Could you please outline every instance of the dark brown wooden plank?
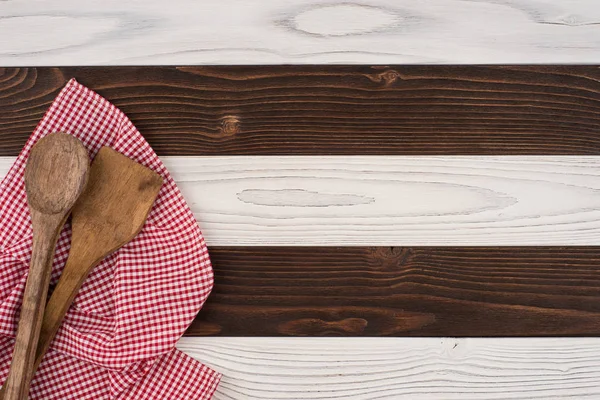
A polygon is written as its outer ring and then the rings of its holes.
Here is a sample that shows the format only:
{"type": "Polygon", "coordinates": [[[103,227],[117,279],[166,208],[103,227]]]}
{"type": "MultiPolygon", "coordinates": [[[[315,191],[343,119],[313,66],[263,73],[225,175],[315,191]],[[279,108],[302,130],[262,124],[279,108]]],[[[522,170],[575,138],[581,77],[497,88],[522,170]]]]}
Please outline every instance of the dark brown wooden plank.
{"type": "Polygon", "coordinates": [[[225,247],[209,249],[215,270],[215,287],[208,301],[186,335],[277,336],[539,336],[583,336],[600,334],[600,247],[441,247],[437,248],[297,247],[225,247]]]}
{"type": "Polygon", "coordinates": [[[222,66],[218,67],[132,67],[0,68],[0,156],[16,155],[60,88],[73,77],[106,97],[128,114],[159,155],[341,155],[362,154],[385,155],[558,155],[600,155],[600,68],[592,66],[222,66]]]}

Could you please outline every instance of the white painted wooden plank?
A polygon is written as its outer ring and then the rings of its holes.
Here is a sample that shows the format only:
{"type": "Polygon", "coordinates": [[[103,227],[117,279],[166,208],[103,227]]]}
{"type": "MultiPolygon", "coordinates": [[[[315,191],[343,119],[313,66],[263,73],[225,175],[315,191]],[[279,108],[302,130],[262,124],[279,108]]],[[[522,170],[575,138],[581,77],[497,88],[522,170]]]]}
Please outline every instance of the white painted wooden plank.
{"type": "MultiPolygon", "coordinates": [[[[317,157],[230,156],[226,157],[164,157],[165,162],[194,212],[210,245],[406,245],[416,246],[473,245],[600,245],[600,156],[543,156],[385,157],[381,156],[317,157]]],[[[0,170],[6,171],[12,160],[2,157],[0,170]]]]}
{"type": "Polygon", "coordinates": [[[480,338],[458,339],[430,338],[235,338],[223,337],[191,338],[183,337],[178,344],[179,349],[225,375],[214,400],[337,399],[366,400],[412,400],[417,399],[456,400],[600,399],[600,338],[540,339],[484,339],[480,338]]]}
{"type": "Polygon", "coordinates": [[[600,7],[597,0],[400,0],[290,0],[286,1],[270,0],[153,0],[137,1],[103,0],[79,1],[74,0],[30,1],[0,0],[0,66],[45,65],[235,64],[378,63],[600,63],[600,7]]]}

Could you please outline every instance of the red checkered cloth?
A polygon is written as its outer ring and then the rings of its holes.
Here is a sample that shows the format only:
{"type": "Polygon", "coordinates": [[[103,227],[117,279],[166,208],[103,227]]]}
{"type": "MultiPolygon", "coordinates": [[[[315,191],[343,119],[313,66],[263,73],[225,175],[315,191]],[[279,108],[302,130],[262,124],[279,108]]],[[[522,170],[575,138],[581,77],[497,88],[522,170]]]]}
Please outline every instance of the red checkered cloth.
{"type": "MultiPolygon", "coordinates": [[[[33,133],[0,187],[0,380],[5,381],[8,372],[32,247],[32,231],[23,180],[25,164],[31,148],[38,139],[52,132],[62,131],[73,135],[83,141],[92,159],[102,146],[108,146],[157,172],[163,177],[164,183],[145,225],[135,239],[101,262],[91,273],[80,290],[53,343],[37,372],[31,386],[30,399],[114,399],[118,400],[149,399],[210,399],[218,384],[220,375],[174,348],[175,344],[194,318],[206,300],[213,286],[213,274],[206,246],[196,221],[169,173],[149,145],[126,116],[108,101],[72,79],[60,93],[33,133]]],[[[58,240],[52,275],[52,285],[56,284],[69,253],[71,228],[67,223],[58,240]]]]}

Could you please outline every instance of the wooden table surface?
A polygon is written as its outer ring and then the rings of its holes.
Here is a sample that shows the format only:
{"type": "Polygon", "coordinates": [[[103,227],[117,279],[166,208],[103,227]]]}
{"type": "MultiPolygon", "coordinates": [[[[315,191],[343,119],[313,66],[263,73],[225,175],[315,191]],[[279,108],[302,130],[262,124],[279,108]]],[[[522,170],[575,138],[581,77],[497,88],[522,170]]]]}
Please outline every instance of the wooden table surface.
{"type": "Polygon", "coordinates": [[[600,59],[600,7],[590,0],[559,3],[548,0],[395,2],[382,0],[366,2],[189,2],[130,4],[113,1],[77,5],[68,0],[39,4],[35,11],[16,0],[0,3],[0,177],[5,173],[60,88],[72,77],[110,100],[127,114],[169,168],[197,218],[208,243],[216,277],[213,293],[178,347],[225,375],[214,399],[600,399],[600,155],[600,68],[595,65],[534,65],[538,63],[597,63],[600,59]],[[416,63],[501,64],[497,65],[406,65],[416,63]],[[75,66],[100,64],[147,64],[135,66],[75,66]],[[318,64],[322,65],[217,65],[213,64],[318,64]]]}

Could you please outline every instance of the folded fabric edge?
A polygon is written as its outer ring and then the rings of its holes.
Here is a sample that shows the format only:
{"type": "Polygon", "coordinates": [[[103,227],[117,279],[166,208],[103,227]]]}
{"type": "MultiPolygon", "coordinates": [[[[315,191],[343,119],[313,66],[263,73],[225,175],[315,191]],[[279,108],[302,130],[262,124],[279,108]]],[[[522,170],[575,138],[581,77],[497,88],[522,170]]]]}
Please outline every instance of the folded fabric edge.
{"type": "Polygon", "coordinates": [[[156,398],[174,400],[187,399],[210,400],[215,392],[220,382],[222,375],[177,349],[157,358],[156,362],[148,372],[137,382],[127,390],[121,393],[113,400],[132,400],[156,398]]]}

